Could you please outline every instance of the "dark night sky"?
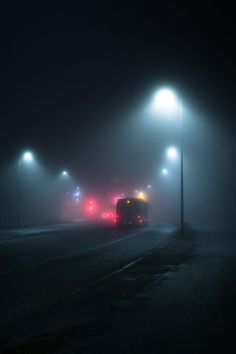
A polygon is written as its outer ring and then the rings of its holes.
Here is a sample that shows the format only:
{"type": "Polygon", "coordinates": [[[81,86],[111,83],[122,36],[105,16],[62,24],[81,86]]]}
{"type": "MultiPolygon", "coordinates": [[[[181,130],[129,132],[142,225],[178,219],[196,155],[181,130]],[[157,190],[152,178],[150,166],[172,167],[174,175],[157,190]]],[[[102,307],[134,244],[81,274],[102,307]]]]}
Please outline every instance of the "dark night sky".
{"type": "MultiPolygon", "coordinates": [[[[104,169],[110,179],[118,171],[109,171],[109,163],[114,170],[111,134],[114,134],[114,142],[119,145],[119,125],[125,124],[128,114],[144,100],[155,86],[163,80],[169,80],[179,86],[184,97],[192,98],[200,108],[209,114],[209,121],[220,124],[230,135],[235,127],[235,42],[235,27],[232,8],[212,2],[204,1],[191,2],[187,5],[183,2],[164,1],[155,3],[110,1],[88,1],[90,2],[37,3],[7,2],[3,10],[2,32],[3,108],[1,130],[1,164],[14,159],[26,147],[33,148],[46,166],[56,170],[62,166],[68,166],[76,176],[86,179],[93,174],[93,179],[102,179],[102,173],[97,170],[104,169]]],[[[118,152],[114,151],[114,156],[118,156],[118,152]]]]}

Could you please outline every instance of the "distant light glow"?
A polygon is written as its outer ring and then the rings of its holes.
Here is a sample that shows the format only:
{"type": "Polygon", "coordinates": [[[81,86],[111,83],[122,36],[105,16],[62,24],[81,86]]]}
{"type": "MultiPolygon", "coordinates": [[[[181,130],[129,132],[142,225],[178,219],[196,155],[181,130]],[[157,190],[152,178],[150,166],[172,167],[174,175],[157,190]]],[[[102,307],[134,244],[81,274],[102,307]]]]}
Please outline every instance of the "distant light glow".
{"type": "Polygon", "coordinates": [[[171,147],[167,149],[167,157],[171,160],[176,160],[178,157],[178,152],[176,148],[175,147],[171,147]]]}
{"type": "Polygon", "coordinates": [[[98,205],[97,200],[93,198],[94,199],[90,198],[86,200],[85,201],[85,205],[84,203],[85,209],[85,211],[88,216],[90,215],[91,216],[93,215],[94,217],[97,213],[99,208],[98,205]]]}
{"type": "Polygon", "coordinates": [[[161,172],[163,176],[164,174],[165,176],[169,174],[168,170],[165,168],[163,168],[161,172]]]}
{"type": "Polygon", "coordinates": [[[135,191],[135,197],[146,201],[147,200],[147,196],[146,193],[145,193],[142,191],[135,191]]]}
{"type": "Polygon", "coordinates": [[[62,176],[68,176],[68,172],[64,170],[62,173],[62,176]]]}
{"type": "Polygon", "coordinates": [[[23,155],[23,160],[27,162],[32,162],[33,160],[33,155],[30,151],[26,151],[23,155]]]}
{"type": "Polygon", "coordinates": [[[148,199],[147,197],[147,193],[144,192],[139,190],[135,190],[134,193],[135,197],[146,201],[148,199]]]}
{"type": "Polygon", "coordinates": [[[102,218],[107,221],[111,222],[115,222],[116,220],[116,216],[113,211],[109,210],[108,210],[102,214],[102,218]]]}
{"type": "Polygon", "coordinates": [[[150,184],[146,187],[149,189],[151,189],[151,185],[150,184]]]}
{"type": "Polygon", "coordinates": [[[131,203],[130,200],[127,200],[127,204],[130,204],[131,203]]]}
{"type": "Polygon", "coordinates": [[[143,199],[141,200],[146,200],[147,198],[146,194],[143,192],[139,192],[138,194],[138,198],[143,199]]]}

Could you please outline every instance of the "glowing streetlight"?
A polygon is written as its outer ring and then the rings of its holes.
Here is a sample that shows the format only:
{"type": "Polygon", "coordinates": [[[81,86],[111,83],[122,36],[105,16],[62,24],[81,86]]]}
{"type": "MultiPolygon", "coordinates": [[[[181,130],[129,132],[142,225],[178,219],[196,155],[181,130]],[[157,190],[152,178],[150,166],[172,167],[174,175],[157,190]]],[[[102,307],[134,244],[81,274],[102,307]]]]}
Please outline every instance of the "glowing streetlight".
{"type": "Polygon", "coordinates": [[[161,171],[161,173],[164,177],[165,176],[169,175],[169,171],[165,168],[164,167],[161,171]]]}
{"type": "Polygon", "coordinates": [[[62,170],[61,176],[66,177],[69,175],[67,171],[65,169],[63,172],[62,170]]]}
{"type": "Polygon", "coordinates": [[[171,115],[178,112],[179,108],[179,103],[174,91],[168,88],[162,88],[155,93],[153,99],[153,108],[154,110],[166,115],[171,115]]]}
{"type": "MultiPolygon", "coordinates": [[[[182,102],[181,98],[177,96],[173,90],[169,88],[162,88],[155,93],[153,103],[154,108],[162,114],[165,115],[170,115],[172,116],[177,114],[179,119],[180,135],[180,222],[181,236],[185,235],[184,234],[184,192],[183,169],[183,127],[182,106],[182,102]]],[[[171,156],[175,155],[174,150],[171,150],[171,156]]]]}
{"type": "Polygon", "coordinates": [[[32,162],[33,160],[33,156],[32,152],[28,151],[26,151],[26,153],[25,151],[20,159],[21,161],[21,159],[26,162],[32,162]]]}
{"type": "Polygon", "coordinates": [[[18,221],[17,222],[19,227],[21,227],[21,213],[22,195],[22,164],[25,163],[31,163],[34,161],[34,157],[32,152],[28,151],[24,151],[26,152],[22,153],[18,160],[18,185],[19,183],[18,192],[18,208],[17,217],[18,221]]]}
{"type": "Polygon", "coordinates": [[[174,147],[169,147],[166,152],[167,153],[167,157],[171,160],[173,160],[171,161],[177,160],[178,156],[178,152],[176,148],[174,147]]]}

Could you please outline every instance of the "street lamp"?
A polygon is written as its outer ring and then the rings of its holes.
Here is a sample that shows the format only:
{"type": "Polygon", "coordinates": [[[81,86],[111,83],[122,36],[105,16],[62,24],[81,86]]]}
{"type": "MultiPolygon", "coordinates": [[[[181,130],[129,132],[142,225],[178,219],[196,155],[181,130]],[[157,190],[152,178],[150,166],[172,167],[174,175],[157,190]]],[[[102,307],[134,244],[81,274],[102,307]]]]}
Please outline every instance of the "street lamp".
{"type": "Polygon", "coordinates": [[[22,190],[22,163],[26,163],[28,164],[33,162],[34,161],[34,157],[32,152],[28,151],[26,151],[19,157],[18,162],[18,180],[19,184],[18,193],[18,211],[17,216],[18,222],[18,226],[21,227],[21,211],[22,197],[22,193],[21,188],[22,190]]]}
{"type": "MultiPolygon", "coordinates": [[[[173,201],[173,195],[171,191],[171,171],[168,169],[164,167],[163,169],[162,167],[161,173],[162,181],[164,181],[161,188],[162,192],[164,189],[164,193],[165,197],[162,203],[164,211],[166,207],[166,214],[167,216],[168,214],[168,219],[170,223],[172,220],[172,205],[171,201],[173,201]]],[[[164,216],[165,214],[165,213],[163,214],[164,216]]]]}
{"type": "MultiPolygon", "coordinates": [[[[59,186],[59,190],[57,200],[57,221],[59,224],[61,217],[61,191],[59,186]]],[[[62,181],[69,177],[69,173],[65,170],[63,170],[60,174],[59,176],[62,181]]]]}
{"type": "MultiPolygon", "coordinates": [[[[168,88],[163,88],[158,90],[154,96],[154,100],[153,104],[155,109],[164,115],[169,115],[174,116],[177,112],[179,120],[180,138],[180,226],[181,236],[184,236],[184,195],[183,160],[183,124],[182,105],[182,101],[180,97],[176,95],[176,94],[172,89],[168,88]]],[[[170,150],[170,153],[172,156],[175,155],[174,150],[170,150]]]]}
{"type": "Polygon", "coordinates": [[[167,157],[171,160],[173,161],[177,160],[178,156],[178,152],[176,148],[174,147],[169,147],[166,152],[167,153],[167,157]]]}
{"type": "Polygon", "coordinates": [[[26,162],[32,162],[33,160],[33,156],[32,152],[28,151],[26,151],[22,156],[22,160],[26,162]]]}
{"type": "Polygon", "coordinates": [[[159,114],[164,114],[172,117],[178,110],[179,108],[179,101],[176,96],[175,92],[171,89],[167,88],[162,88],[157,91],[154,95],[153,100],[153,108],[155,112],[157,111],[161,113],[159,114]]]}
{"type": "Polygon", "coordinates": [[[165,176],[167,176],[169,173],[169,171],[165,168],[164,167],[161,171],[161,174],[165,176]]]}

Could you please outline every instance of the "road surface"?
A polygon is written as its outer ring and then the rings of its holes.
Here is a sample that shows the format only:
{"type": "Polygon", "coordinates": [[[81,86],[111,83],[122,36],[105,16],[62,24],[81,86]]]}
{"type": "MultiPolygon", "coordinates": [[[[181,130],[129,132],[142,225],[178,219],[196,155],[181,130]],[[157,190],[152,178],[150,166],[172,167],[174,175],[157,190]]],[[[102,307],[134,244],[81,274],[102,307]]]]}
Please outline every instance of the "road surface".
{"type": "Polygon", "coordinates": [[[187,238],[182,239],[170,226],[153,224],[150,228],[137,230],[118,230],[109,226],[95,225],[79,226],[38,234],[2,236],[1,241],[1,252],[4,256],[1,279],[1,336],[3,353],[46,353],[71,354],[76,353],[99,354],[121,353],[126,354],[157,353],[234,353],[236,306],[236,234],[234,230],[195,229],[189,228],[186,233],[187,238]]]}
{"type": "MultiPolygon", "coordinates": [[[[82,224],[65,225],[21,230],[8,231],[0,233],[0,280],[1,284],[0,303],[1,322],[0,324],[1,338],[10,340],[33,333],[35,323],[30,324],[30,328],[24,328],[25,323],[35,315],[39,316],[46,309],[63,301],[70,301],[70,297],[83,291],[91,286],[109,278],[136,263],[151,250],[161,247],[168,242],[173,227],[153,224],[145,228],[131,229],[118,229],[115,225],[107,224],[82,224]]],[[[36,333],[38,328],[36,323],[36,333]]]]}

